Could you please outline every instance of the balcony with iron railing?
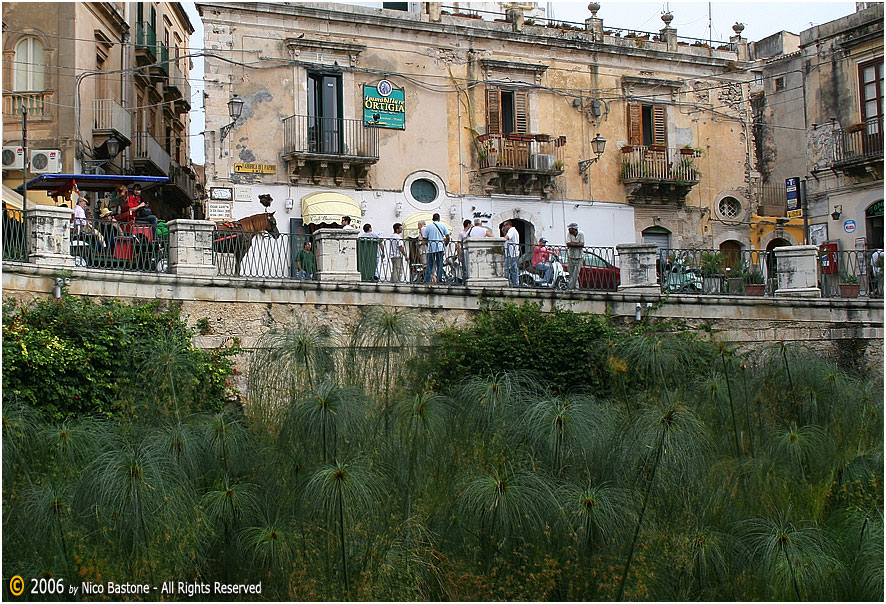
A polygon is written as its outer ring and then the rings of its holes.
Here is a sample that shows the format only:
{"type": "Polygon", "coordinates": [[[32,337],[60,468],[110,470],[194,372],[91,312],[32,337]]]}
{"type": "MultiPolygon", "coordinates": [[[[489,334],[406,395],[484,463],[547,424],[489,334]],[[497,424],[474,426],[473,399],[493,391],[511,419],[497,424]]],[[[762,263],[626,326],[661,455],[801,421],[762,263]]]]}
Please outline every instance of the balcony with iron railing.
{"type": "Polygon", "coordinates": [[[98,99],[93,102],[94,119],[93,124],[93,135],[116,135],[124,140],[128,143],[132,141],[132,132],[131,113],[114,99],[98,99]]]}
{"type": "Polygon", "coordinates": [[[633,201],[667,200],[682,202],[691,189],[700,181],[701,174],[696,165],[697,159],[701,155],[700,151],[690,148],[674,148],[656,145],[647,146],[625,146],[621,148],[622,160],[620,179],[626,186],[628,198],[633,201]]]}
{"type": "Polygon", "coordinates": [[[27,108],[28,116],[29,120],[39,121],[52,119],[51,114],[51,100],[53,95],[53,91],[45,91],[24,91],[8,92],[4,91],[3,96],[3,112],[4,116],[21,116],[23,106],[27,108]]]}
{"type": "Polygon", "coordinates": [[[295,169],[290,171],[293,182],[309,179],[316,184],[328,180],[338,185],[345,183],[355,183],[362,187],[367,183],[368,168],[379,160],[378,132],[377,128],[365,125],[361,120],[300,115],[294,115],[283,119],[284,138],[283,155],[284,160],[293,164],[295,169]]]}
{"type": "Polygon", "coordinates": [[[566,142],[566,136],[553,136],[546,134],[524,134],[513,133],[504,135],[483,134],[476,137],[475,144],[484,193],[526,194],[547,195],[553,187],[553,178],[563,173],[566,142]]]}
{"type": "Polygon", "coordinates": [[[150,23],[142,21],[137,24],[136,29],[135,52],[136,61],[139,66],[149,65],[156,62],[157,43],[156,34],[153,27],[150,23]]]}
{"type": "Polygon", "coordinates": [[[170,184],[175,186],[179,191],[179,196],[181,202],[187,202],[187,206],[194,201],[196,193],[196,181],[193,175],[183,166],[174,161],[170,162],[170,170],[169,175],[170,179],[170,184]]]}
{"type": "Polygon", "coordinates": [[[784,183],[764,183],[759,185],[757,190],[758,200],[757,215],[771,217],[787,217],[787,198],[786,187],[784,183]]]}
{"type": "Polygon", "coordinates": [[[849,173],[860,170],[865,171],[878,168],[882,175],[883,147],[883,118],[876,118],[840,129],[835,130],[834,151],[834,168],[849,173]]]}
{"type": "Polygon", "coordinates": [[[164,89],[164,100],[173,103],[173,107],[176,113],[182,113],[190,110],[190,99],[191,91],[189,82],[179,66],[179,61],[174,59],[168,63],[169,69],[169,76],[164,89]]]}
{"type": "Polygon", "coordinates": [[[156,59],[155,63],[147,67],[148,74],[153,81],[167,81],[169,76],[169,54],[167,46],[163,42],[158,42],[156,46],[156,59]]]}
{"type": "Polygon", "coordinates": [[[143,131],[136,134],[132,160],[134,165],[140,169],[146,170],[150,174],[168,176],[171,162],[171,157],[154,137],[148,133],[143,131]]]}

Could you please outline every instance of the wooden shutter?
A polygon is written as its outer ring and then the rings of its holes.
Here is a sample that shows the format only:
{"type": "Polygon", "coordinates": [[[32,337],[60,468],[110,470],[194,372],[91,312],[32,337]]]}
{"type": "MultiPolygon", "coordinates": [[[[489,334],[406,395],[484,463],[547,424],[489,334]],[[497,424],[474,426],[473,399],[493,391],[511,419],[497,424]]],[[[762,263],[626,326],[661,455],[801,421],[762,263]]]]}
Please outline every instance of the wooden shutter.
{"type": "Polygon", "coordinates": [[[515,126],[514,131],[517,133],[529,133],[529,118],[528,95],[528,91],[514,91],[514,102],[515,126]]]}
{"type": "Polygon", "coordinates": [[[500,91],[496,88],[491,88],[486,90],[487,131],[487,134],[494,135],[499,135],[502,133],[501,118],[501,112],[500,91]]]}
{"type": "Polygon", "coordinates": [[[638,104],[628,104],[628,111],[627,119],[628,129],[628,137],[629,145],[634,146],[642,146],[643,142],[642,131],[642,106],[638,104]]]}
{"type": "Polygon", "coordinates": [[[665,106],[657,105],[652,107],[653,136],[652,137],[653,144],[658,145],[667,145],[667,140],[666,115],[665,106]]]}

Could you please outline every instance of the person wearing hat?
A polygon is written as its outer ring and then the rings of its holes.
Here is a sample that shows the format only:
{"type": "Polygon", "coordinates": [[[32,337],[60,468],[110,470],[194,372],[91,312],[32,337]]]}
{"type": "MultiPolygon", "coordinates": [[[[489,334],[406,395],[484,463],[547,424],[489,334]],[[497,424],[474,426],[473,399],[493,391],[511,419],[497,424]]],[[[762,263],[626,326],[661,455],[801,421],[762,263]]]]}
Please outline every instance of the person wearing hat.
{"type": "Polygon", "coordinates": [[[547,238],[541,237],[533,250],[532,260],[532,264],[539,272],[543,274],[543,279],[542,283],[545,285],[550,284],[552,275],[552,266],[549,261],[551,252],[547,247],[547,238]]]}
{"type": "Polygon", "coordinates": [[[578,230],[579,226],[575,221],[567,225],[568,232],[566,237],[568,268],[570,276],[569,285],[569,289],[575,289],[578,284],[580,268],[582,263],[583,250],[585,243],[585,238],[584,233],[578,230]]]}
{"type": "Polygon", "coordinates": [[[107,207],[103,207],[99,213],[99,219],[97,226],[107,242],[108,246],[112,249],[115,243],[116,237],[123,234],[121,227],[117,222],[111,210],[107,207]]]}

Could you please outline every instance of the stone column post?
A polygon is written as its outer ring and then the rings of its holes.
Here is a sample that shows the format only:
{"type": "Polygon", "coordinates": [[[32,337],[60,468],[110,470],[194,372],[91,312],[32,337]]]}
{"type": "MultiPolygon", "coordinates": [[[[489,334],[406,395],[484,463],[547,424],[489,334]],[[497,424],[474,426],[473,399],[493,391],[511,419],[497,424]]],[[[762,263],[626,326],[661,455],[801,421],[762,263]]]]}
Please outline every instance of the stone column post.
{"type": "Polygon", "coordinates": [[[603,42],[603,20],[599,18],[593,17],[585,19],[585,30],[590,33],[593,41],[596,42],[603,42]]]}
{"type": "Polygon", "coordinates": [[[517,6],[512,6],[506,10],[506,20],[512,24],[512,28],[514,32],[522,32],[524,25],[524,12],[522,8],[517,6]]]}
{"type": "Polygon", "coordinates": [[[504,245],[505,239],[501,237],[484,237],[480,238],[468,238],[464,240],[464,248],[466,257],[467,269],[466,286],[471,287],[507,287],[508,283],[504,268],[504,245]]]}
{"type": "Polygon", "coordinates": [[[660,30],[660,38],[665,41],[669,52],[676,52],[678,48],[677,39],[677,29],[666,26],[660,30]]]}
{"type": "Polygon", "coordinates": [[[356,249],[358,230],[330,229],[319,229],[314,234],[315,251],[317,260],[317,273],[319,281],[360,282],[360,274],[357,268],[357,253],[356,249]]]}
{"type": "Polygon", "coordinates": [[[28,261],[35,264],[56,266],[62,268],[75,267],[75,261],[71,253],[71,233],[73,210],[69,208],[38,205],[25,213],[28,252],[28,261]]]}
{"type": "Polygon", "coordinates": [[[429,18],[430,22],[441,22],[442,11],[441,7],[443,3],[439,2],[427,2],[427,11],[429,18]]]}
{"type": "Polygon", "coordinates": [[[775,296],[791,296],[821,298],[821,292],[817,282],[818,247],[813,245],[800,246],[777,247],[773,250],[777,267],[778,287],[775,292],[775,296]]]}
{"type": "Polygon", "coordinates": [[[656,278],[656,268],[657,246],[653,244],[620,244],[616,246],[620,262],[620,284],[617,291],[625,293],[637,293],[647,295],[658,295],[662,292],[656,278]]]}
{"type": "Polygon", "coordinates": [[[218,267],[213,264],[212,253],[214,222],[183,219],[176,219],[167,223],[169,230],[169,254],[170,272],[174,274],[209,277],[218,275],[218,267]]]}

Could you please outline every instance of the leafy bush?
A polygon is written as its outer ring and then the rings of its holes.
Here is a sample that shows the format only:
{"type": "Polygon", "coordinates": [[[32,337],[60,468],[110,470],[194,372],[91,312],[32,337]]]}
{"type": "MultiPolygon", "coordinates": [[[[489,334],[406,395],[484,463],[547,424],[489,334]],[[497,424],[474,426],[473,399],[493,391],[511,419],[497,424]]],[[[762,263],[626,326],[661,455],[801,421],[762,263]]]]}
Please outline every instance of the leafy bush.
{"type": "Polygon", "coordinates": [[[182,320],[177,308],[162,308],[159,302],[130,306],[117,301],[103,301],[97,304],[88,299],[65,295],[59,300],[45,299],[26,305],[20,305],[10,298],[3,303],[3,402],[15,399],[31,404],[48,417],[63,419],[70,416],[88,414],[108,416],[129,407],[154,403],[165,404],[161,397],[166,390],[150,371],[152,357],[159,355],[156,346],[159,341],[175,342],[180,350],[180,360],[185,360],[189,371],[176,374],[179,390],[196,409],[213,410],[220,409],[229,393],[225,382],[234,370],[229,357],[234,350],[201,351],[191,345],[192,333],[182,320]]]}
{"type": "Polygon", "coordinates": [[[517,371],[532,373],[548,382],[553,390],[563,392],[580,388],[606,389],[606,350],[607,338],[614,333],[602,316],[556,309],[552,312],[543,312],[538,304],[526,303],[521,306],[510,304],[490,304],[481,311],[470,328],[446,328],[436,334],[437,357],[432,368],[439,384],[450,384],[469,376],[485,376],[496,372],[517,371]]]}

